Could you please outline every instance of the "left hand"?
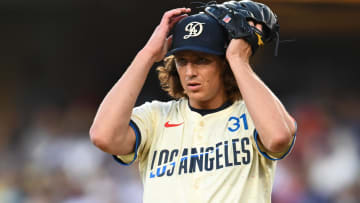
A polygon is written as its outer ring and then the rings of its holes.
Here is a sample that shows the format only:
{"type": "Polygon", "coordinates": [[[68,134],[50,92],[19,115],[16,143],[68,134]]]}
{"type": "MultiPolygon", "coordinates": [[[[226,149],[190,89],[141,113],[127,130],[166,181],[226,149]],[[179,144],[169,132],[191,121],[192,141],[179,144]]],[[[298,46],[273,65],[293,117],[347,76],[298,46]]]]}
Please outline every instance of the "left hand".
{"type": "MultiPolygon", "coordinates": [[[[226,51],[226,58],[229,62],[230,61],[236,58],[241,60],[245,63],[249,63],[250,56],[252,55],[252,50],[250,45],[246,40],[242,39],[232,39],[230,42],[228,47],[226,51]]],[[[257,24],[255,25],[253,21],[248,21],[249,25],[254,26],[261,31],[262,31],[262,24],[257,24]]]]}

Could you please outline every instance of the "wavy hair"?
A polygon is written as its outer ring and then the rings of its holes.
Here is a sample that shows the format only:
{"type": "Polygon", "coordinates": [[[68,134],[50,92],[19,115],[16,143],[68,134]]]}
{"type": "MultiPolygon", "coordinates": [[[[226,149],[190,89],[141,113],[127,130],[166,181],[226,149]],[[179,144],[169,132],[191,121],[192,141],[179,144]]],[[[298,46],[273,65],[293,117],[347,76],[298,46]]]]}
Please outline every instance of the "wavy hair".
{"type": "MultiPolygon", "coordinates": [[[[181,84],[180,79],[176,67],[175,62],[175,58],[172,54],[171,56],[164,58],[164,65],[157,67],[158,76],[160,83],[161,88],[169,94],[172,98],[177,99],[184,97],[188,98],[181,84]]],[[[242,98],[240,91],[238,87],[234,76],[230,67],[226,61],[226,66],[223,72],[223,79],[226,95],[229,101],[233,102],[242,98]]]]}

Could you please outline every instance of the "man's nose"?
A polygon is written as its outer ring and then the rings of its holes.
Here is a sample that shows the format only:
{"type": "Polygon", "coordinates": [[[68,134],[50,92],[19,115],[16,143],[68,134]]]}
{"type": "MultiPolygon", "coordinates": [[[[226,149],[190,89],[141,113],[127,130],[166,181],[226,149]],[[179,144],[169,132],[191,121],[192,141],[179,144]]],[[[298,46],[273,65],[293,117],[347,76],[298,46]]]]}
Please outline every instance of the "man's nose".
{"type": "Polygon", "coordinates": [[[188,64],[187,62],[186,69],[186,76],[188,77],[192,77],[196,75],[197,73],[196,69],[193,63],[189,62],[188,64]]]}

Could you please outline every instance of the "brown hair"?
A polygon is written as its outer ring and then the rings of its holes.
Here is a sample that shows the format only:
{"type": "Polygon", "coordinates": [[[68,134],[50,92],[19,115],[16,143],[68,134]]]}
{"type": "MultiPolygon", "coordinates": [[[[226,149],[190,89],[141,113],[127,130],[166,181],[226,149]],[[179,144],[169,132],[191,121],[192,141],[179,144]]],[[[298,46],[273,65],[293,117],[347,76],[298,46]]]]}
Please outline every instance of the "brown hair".
{"type": "MultiPolygon", "coordinates": [[[[160,85],[162,89],[168,93],[169,95],[175,99],[178,99],[182,97],[187,97],[181,84],[180,79],[176,67],[175,62],[175,58],[172,54],[171,56],[164,58],[164,66],[160,66],[156,69],[158,72],[158,77],[160,81],[160,85]]],[[[226,61],[226,66],[223,73],[223,77],[224,85],[227,97],[227,99],[233,102],[242,98],[234,76],[230,67],[226,61]]]]}

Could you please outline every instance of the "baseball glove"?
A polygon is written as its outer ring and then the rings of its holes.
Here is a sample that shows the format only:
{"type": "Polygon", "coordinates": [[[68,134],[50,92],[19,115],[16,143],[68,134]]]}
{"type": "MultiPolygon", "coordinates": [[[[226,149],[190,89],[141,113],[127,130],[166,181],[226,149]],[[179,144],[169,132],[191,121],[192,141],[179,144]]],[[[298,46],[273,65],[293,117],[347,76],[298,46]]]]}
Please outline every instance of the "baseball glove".
{"type": "Polygon", "coordinates": [[[256,2],[249,0],[243,0],[241,1],[228,1],[221,4],[214,4],[208,5],[205,9],[205,13],[215,18],[228,32],[229,40],[236,38],[242,38],[246,40],[251,46],[253,55],[258,47],[270,42],[275,38],[277,39],[277,46],[279,39],[279,27],[277,15],[273,13],[269,7],[261,3],[256,2]],[[256,24],[262,24],[263,30],[261,31],[254,27],[249,25],[248,21],[252,21],[256,24]]]}

